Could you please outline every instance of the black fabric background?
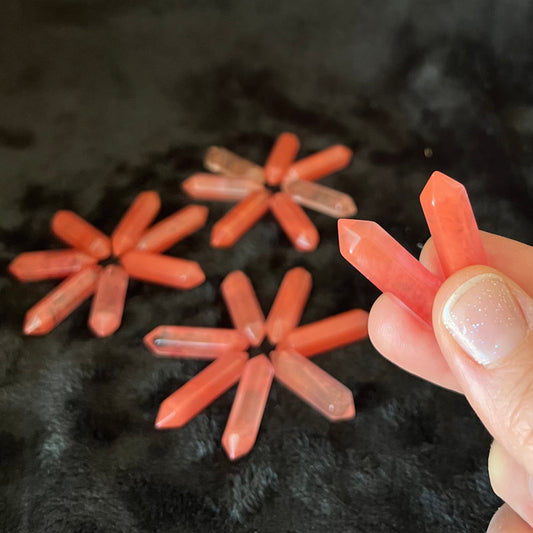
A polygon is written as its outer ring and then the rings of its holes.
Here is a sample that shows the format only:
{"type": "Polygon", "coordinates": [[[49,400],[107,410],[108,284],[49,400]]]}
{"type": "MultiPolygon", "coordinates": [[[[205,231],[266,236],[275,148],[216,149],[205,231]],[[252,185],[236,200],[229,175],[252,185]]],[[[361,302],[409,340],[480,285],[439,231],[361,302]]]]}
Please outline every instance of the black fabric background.
{"type": "Polygon", "coordinates": [[[482,532],[500,502],[491,492],[485,465],[490,439],[462,397],[423,382],[388,363],[366,341],[317,357],[315,361],[353,390],[358,413],[354,421],[333,425],[274,383],[257,443],[251,455],[232,465],[222,453],[220,440],[234,392],[229,392],[181,430],[161,432],[152,429],[159,403],[203,367],[201,362],[156,359],[142,346],[142,336],[160,323],[218,326],[231,324],[217,288],[225,273],[242,268],[252,279],[266,313],[284,272],[299,264],[312,272],[315,285],[302,322],[308,322],[358,306],[369,309],[378,292],[339,256],[335,220],[311,213],[323,239],[316,253],[297,254],[269,215],[230,251],[208,247],[209,229],[228,207],[211,203],[208,227],[175,247],[170,253],[199,261],[208,276],[205,285],[185,293],[135,282],[130,283],[123,326],[112,338],[96,340],[85,327],[90,304],[85,304],[52,333],[39,339],[20,335],[24,312],[55,285],[51,283],[18,284],[4,270],[17,253],[62,246],[49,233],[48,224],[56,209],[72,209],[109,234],[137,192],[153,188],[163,196],[163,216],[189,203],[178,187],[183,178],[201,169],[202,151],[211,144],[223,145],[262,165],[277,133],[290,130],[301,136],[301,156],[340,142],[356,150],[352,166],[322,182],[354,195],[362,218],[377,220],[415,255],[428,235],[417,197],[431,172],[437,168],[466,184],[481,228],[532,244],[533,220],[533,59],[532,38],[533,8],[529,0],[471,1],[323,1],[17,0],[0,4],[0,530],[11,533],[42,532],[127,533],[148,532],[482,532]]]}

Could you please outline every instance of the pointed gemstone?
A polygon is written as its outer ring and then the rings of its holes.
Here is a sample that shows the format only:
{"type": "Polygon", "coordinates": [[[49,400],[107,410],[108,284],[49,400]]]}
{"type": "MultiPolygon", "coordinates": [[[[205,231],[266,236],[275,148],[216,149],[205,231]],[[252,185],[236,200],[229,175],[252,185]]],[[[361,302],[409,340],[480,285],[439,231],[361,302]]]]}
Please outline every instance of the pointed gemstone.
{"type": "Polygon", "coordinates": [[[212,146],[206,152],[204,159],[204,165],[209,171],[226,175],[237,178],[244,178],[251,179],[260,183],[264,183],[265,179],[263,169],[259,166],[222,147],[212,146]]]}
{"type": "Polygon", "coordinates": [[[90,296],[94,293],[102,269],[97,265],[93,265],[85,268],[69,277],[61,283],[30,309],[26,314],[23,329],[24,334],[29,335],[43,335],[49,332],[61,322],[90,296]]]}
{"type": "Polygon", "coordinates": [[[159,429],[176,428],[183,426],[232,386],[238,381],[248,358],[247,353],[232,353],[221,356],[196,375],[170,396],[162,402],[154,425],[159,429]]]}
{"type": "Polygon", "coordinates": [[[147,252],[162,252],[167,250],[181,240],[204,226],[207,220],[208,210],[205,206],[189,205],[151,227],[143,234],[137,244],[136,249],[147,252]]]}
{"type": "Polygon", "coordinates": [[[274,373],[272,365],[266,355],[262,354],[248,361],[242,373],[229,417],[222,439],[222,444],[230,460],[235,460],[247,454],[252,448],[255,443],[268,397],[274,373]]]}
{"type": "Polygon", "coordinates": [[[214,359],[228,352],[238,352],[246,350],[249,346],[249,340],[238,330],[217,328],[206,328],[179,326],[158,326],[144,337],[144,343],[154,354],[162,356],[208,359],[214,359]]]}
{"type": "Polygon", "coordinates": [[[331,421],[339,421],[351,419],[355,416],[355,408],[352,394],[349,389],[315,364],[295,351],[272,351],[270,355],[276,377],[282,384],[331,421]]]}
{"type": "Polygon", "coordinates": [[[89,320],[89,328],[99,337],[105,337],[110,335],[116,331],[121,324],[128,282],[128,276],[124,269],[118,265],[108,265],[101,273],[93,300],[89,320]]]}
{"type": "Polygon", "coordinates": [[[291,331],[278,345],[278,349],[283,350],[292,349],[307,357],[343,346],[368,337],[368,313],[360,309],[352,309],[352,310],[329,317],[325,319],[301,326],[291,331]]]}
{"type": "Polygon", "coordinates": [[[113,252],[118,257],[135,246],[148,226],[152,223],[160,209],[160,199],[158,194],[154,191],[145,191],[137,196],[118,224],[111,237],[113,252]]]}
{"type": "Polygon", "coordinates": [[[274,186],[280,184],[289,167],[294,161],[300,146],[299,140],[297,136],[291,133],[286,132],[279,135],[269,155],[264,167],[264,171],[266,182],[270,185],[274,186]]]}
{"type": "Polygon", "coordinates": [[[237,330],[246,336],[253,346],[258,346],[263,340],[265,333],[265,319],[254,290],[250,280],[242,271],[234,271],[226,276],[221,285],[221,291],[233,323],[237,330]]]}
{"type": "Polygon", "coordinates": [[[266,332],[271,343],[276,344],[283,339],[298,325],[310,292],[312,285],[312,278],[309,272],[300,267],[296,267],[287,272],[283,279],[272,306],[265,325],[266,332]]]}
{"type": "Polygon", "coordinates": [[[53,218],[51,224],[51,228],[54,234],[65,243],[94,257],[100,260],[107,259],[111,254],[111,242],[107,236],[73,212],[66,210],[61,210],[56,213],[53,218]]]}
{"type": "Polygon", "coordinates": [[[213,226],[210,243],[213,247],[222,248],[231,247],[267,212],[271,195],[269,191],[263,189],[249,195],[229,211],[213,226]]]}
{"type": "Polygon", "coordinates": [[[201,200],[222,201],[238,201],[244,198],[253,192],[263,189],[263,185],[259,182],[252,179],[244,178],[236,178],[205,173],[197,173],[186,179],[182,184],[182,188],[187,194],[193,198],[201,200]]]}
{"type": "Polygon", "coordinates": [[[47,280],[48,279],[64,278],[71,274],[79,271],[86,266],[96,263],[96,258],[73,249],[59,250],[29,252],[18,255],[10,264],[8,268],[12,275],[22,282],[47,280]]]}
{"type": "Polygon", "coordinates": [[[309,252],[315,250],[319,242],[319,235],[316,228],[300,206],[293,201],[290,196],[285,193],[275,193],[270,200],[270,210],[281,226],[287,236],[297,250],[303,252],[309,252]]]}
{"type": "Polygon", "coordinates": [[[430,272],[382,228],[374,222],[361,220],[341,219],[338,223],[340,249],[342,256],[358,270],[380,290],[394,295],[416,314],[430,325],[432,324],[432,308],[435,295],[442,282],[430,272]]]}
{"type": "Polygon", "coordinates": [[[121,257],[121,262],[127,273],[133,278],[145,281],[180,289],[190,289],[199,285],[205,281],[205,275],[198,263],[191,261],[159,254],[143,252],[132,251],[125,254],[121,257]]]}
{"type": "Polygon", "coordinates": [[[434,241],[436,250],[445,276],[448,277],[455,272],[467,266],[480,264],[487,265],[487,259],[465,186],[440,172],[434,172],[420,195],[420,200],[428,226],[434,241]]]}
{"type": "Polygon", "coordinates": [[[350,163],[353,153],[348,147],[341,145],[335,145],[326,149],[299,160],[292,164],[289,168],[284,179],[290,180],[295,179],[314,181],[344,168],[350,163]]]}
{"type": "Polygon", "coordinates": [[[298,204],[330,216],[337,218],[342,217],[344,218],[354,216],[357,212],[357,208],[352,198],[348,195],[313,182],[296,179],[282,182],[282,190],[286,193],[298,204]]]}

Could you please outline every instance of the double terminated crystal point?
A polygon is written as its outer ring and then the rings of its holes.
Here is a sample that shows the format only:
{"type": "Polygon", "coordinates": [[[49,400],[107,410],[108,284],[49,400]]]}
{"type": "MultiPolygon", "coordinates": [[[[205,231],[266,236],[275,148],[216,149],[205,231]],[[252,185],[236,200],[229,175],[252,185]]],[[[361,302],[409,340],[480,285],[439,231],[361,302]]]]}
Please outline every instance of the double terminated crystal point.
{"type": "MultiPolygon", "coordinates": [[[[340,251],[344,258],[348,261],[383,292],[391,293],[428,324],[432,325],[432,310],[434,298],[443,280],[429,271],[376,223],[362,220],[339,220],[338,225],[340,251]]],[[[448,277],[456,271],[467,266],[475,264],[486,264],[486,256],[468,197],[465,189],[461,184],[439,172],[434,172],[423,191],[420,198],[444,275],[448,277]]]]}
{"type": "Polygon", "coordinates": [[[303,252],[313,251],[319,243],[318,232],[300,205],[334,217],[348,217],[354,215],[357,209],[352,199],[346,194],[312,182],[348,166],[352,156],[351,150],[341,145],[334,146],[295,162],[300,143],[293,133],[282,133],[277,139],[265,164],[264,169],[223,148],[213,146],[207,151],[204,161],[205,167],[221,175],[195,174],[183,182],[182,186],[185,192],[195,199],[228,201],[235,200],[241,201],[213,226],[210,243],[215,247],[232,247],[269,209],[295,248],[303,252]],[[272,195],[264,186],[265,182],[271,186],[281,186],[283,192],[272,195]]]}
{"type": "Polygon", "coordinates": [[[367,336],[368,313],[361,310],[354,310],[297,328],[311,289],[311,276],[305,269],[297,267],[286,273],[266,321],[260,307],[251,282],[243,272],[237,271],[228,275],[222,283],[222,293],[236,330],[174,326],[160,326],[145,336],[145,344],[156,354],[169,357],[192,357],[216,360],[162,403],[156,422],[158,428],[181,427],[238,380],[239,384],[231,412],[222,439],[223,446],[231,460],[247,454],[254,445],[274,374],[283,384],[315,409],[332,421],[343,420],[353,417],[355,413],[352,392],[309,360],[309,356],[345,345],[367,336]],[[263,354],[246,361],[247,356],[243,352],[250,344],[258,346],[266,334],[272,344],[279,343],[277,349],[270,353],[270,358],[263,354]]]}
{"type": "Polygon", "coordinates": [[[59,238],[74,249],[23,253],[14,259],[9,267],[10,272],[21,281],[35,281],[59,278],[68,278],[27,312],[23,332],[29,335],[41,335],[49,332],[90,296],[95,293],[89,319],[89,326],[96,335],[102,337],[110,335],[117,330],[121,323],[129,277],[182,289],[195,287],[204,281],[205,275],[197,263],[159,254],[206,224],[208,209],[202,206],[188,206],[148,229],[158,212],[160,205],[159,195],[151,190],[138,195],[118,225],[110,239],[72,211],[58,211],[51,221],[52,231],[59,238]],[[110,265],[103,269],[97,266],[96,262],[107,258],[113,253],[121,264],[110,265]]]}

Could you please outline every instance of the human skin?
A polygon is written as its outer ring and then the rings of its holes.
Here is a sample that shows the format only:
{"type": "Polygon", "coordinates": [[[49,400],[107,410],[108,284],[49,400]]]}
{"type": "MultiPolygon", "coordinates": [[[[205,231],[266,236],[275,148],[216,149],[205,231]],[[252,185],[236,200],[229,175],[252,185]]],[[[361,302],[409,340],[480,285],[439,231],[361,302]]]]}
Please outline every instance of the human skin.
{"type": "MultiPolygon", "coordinates": [[[[369,320],[369,336],[376,349],[393,363],[412,373],[443,387],[463,393],[496,441],[492,448],[489,463],[489,472],[494,491],[510,505],[499,511],[489,526],[489,532],[514,532],[520,523],[520,531],[533,531],[533,496],[530,489],[533,470],[533,278],[533,247],[492,234],[481,232],[489,266],[474,266],[463,269],[449,277],[438,291],[433,308],[433,329],[423,322],[392,295],[382,294],[371,308],[369,320]],[[487,311],[487,328],[464,332],[464,328],[454,329],[449,309],[465,321],[465,308],[477,316],[478,301],[487,311]],[[499,353],[484,353],[486,341],[479,336],[488,335],[499,353]]],[[[440,267],[431,238],[421,252],[420,260],[432,273],[439,273],[440,267]]]]}

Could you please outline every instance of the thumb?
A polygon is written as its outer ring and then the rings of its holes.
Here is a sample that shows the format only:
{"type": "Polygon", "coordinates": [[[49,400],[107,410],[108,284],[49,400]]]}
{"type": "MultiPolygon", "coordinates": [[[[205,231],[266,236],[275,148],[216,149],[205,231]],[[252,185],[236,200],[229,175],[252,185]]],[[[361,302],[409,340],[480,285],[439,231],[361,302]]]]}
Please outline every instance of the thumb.
{"type": "Polygon", "coordinates": [[[433,323],[436,337],[442,352],[468,400],[489,431],[528,472],[533,474],[533,300],[514,282],[496,270],[482,266],[472,266],[459,271],[446,280],[438,291],[433,308],[433,323]]]}

